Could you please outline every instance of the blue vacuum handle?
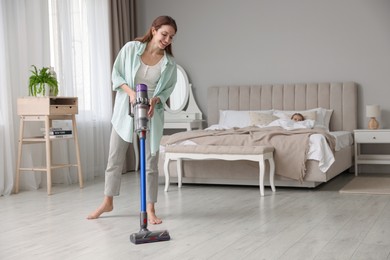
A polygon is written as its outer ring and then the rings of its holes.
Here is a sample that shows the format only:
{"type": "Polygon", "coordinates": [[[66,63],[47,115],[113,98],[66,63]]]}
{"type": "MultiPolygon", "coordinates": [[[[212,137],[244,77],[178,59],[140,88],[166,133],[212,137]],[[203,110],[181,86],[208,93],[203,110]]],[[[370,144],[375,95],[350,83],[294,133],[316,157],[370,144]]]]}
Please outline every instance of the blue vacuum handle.
{"type": "Polygon", "coordinates": [[[140,137],[140,182],[141,208],[141,212],[146,212],[146,164],[145,145],[145,139],[146,133],[142,134],[141,132],[140,137]]]}

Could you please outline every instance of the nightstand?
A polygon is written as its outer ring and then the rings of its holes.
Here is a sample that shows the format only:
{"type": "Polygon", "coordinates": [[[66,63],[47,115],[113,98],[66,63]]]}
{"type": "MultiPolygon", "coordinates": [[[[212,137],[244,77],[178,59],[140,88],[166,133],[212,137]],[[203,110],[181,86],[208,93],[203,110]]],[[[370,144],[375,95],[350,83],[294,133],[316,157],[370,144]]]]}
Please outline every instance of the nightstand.
{"type": "Polygon", "coordinates": [[[47,178],[47,192],[50,196],[52,185],[52,171],[56,169],[67,167],[77,167],[78,171],[79,183],[81,189],[83,186],[83,179],[81,167],[77,127],[75,114],[78,114],[78,97],[25,97],[17,99],[17,113],[20,117],[20,124],[18,150],[15,187],[15,193],[19,192],[20,171],[37,171],[46,172],[47,178]],[[67,140],[70,139],[74,139],[75,151],[77,163],[55,164],[52,161],[52,142],[60,140],[67,140]],[[46,166],[36,166],[22,167],[21,165],[23,145],[38,143],[45,143],[46,152],[46,166]],[[73,138],[51,139],[49,134],[50,128],[54,120],[68,120],[72,121],[73,138]],[[38,136],[24,136],[24,128],[31,122],[41,122],[44,126],[45,135],[41,134],[38,136]]]}
{"type": "Polygon", "coordinates": [[[386,129],[372,130],[365,129],[363,130],[354,130],[355,152],[355,175],[358,176],[358,164],[390,164],[390,155],[380,154],[362,154],[360,150],[361,150],[361,144],[379,144],[390,143],[390,129],[386,129]]]}

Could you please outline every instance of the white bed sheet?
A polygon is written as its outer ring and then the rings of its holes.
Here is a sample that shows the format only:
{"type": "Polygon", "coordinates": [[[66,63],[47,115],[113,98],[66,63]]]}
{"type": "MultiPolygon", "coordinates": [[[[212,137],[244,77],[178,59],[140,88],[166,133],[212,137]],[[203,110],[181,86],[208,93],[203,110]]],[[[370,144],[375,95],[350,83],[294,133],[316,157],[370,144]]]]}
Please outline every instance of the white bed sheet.
{"type": "MultiPolygon", "coordinates": [[[[320,134],[314,134],[310,136],[309,143],[310,147],[308,153],[308,159],[315,160],[319,161],[319,168],[322,172],[326,172],[333,163],[334,163],[335,159],[333,153],[328,145],[324,136],[320,134]]],[[[350,145],[352,145],[353,141],[351,132],[343,131],[337,131],[335,132],[330,132],[331,135],[335,137],[335,151],[338,151],[350,145]]]]}

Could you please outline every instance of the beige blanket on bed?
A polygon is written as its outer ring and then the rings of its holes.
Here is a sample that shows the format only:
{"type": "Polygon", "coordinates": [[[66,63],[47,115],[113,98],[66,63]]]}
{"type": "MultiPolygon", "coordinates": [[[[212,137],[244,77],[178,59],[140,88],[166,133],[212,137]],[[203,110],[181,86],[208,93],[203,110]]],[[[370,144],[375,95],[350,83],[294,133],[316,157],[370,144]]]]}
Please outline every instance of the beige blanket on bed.
{"type": "Polygon", "coordinates": [[[307,160],[307,154],[309,147],[309,139],[310,135],[319,133],[324,135],[332,151],[334,151],[335,143],[335,138],[323,129],[308,129],[286,130],[279,127],[260,128],[256,127],[249,127],[245,128],[240,128],[225,130],[199,130],[177,133],[170,136],[161,143],[163,145],[169,145],[178,144],[189,139],[199,145],[223,145],[227,146],[232,145],[253,146],[266,145],[275,147],[274,157],[276,174],[292,179],[302,181],[305,176],[306,172],[305,164],[307,160]]]}

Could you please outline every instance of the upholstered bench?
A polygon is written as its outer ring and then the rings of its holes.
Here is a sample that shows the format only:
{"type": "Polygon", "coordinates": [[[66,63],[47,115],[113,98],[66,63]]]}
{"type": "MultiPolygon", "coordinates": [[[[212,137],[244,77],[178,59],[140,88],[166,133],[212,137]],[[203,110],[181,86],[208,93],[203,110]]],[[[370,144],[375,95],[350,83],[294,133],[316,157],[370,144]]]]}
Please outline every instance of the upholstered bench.
{"type": "Polygon", "coordinates": [[[270,178],[270,183],[272,191],[275,192],[274,180],[275,166],[273,157],[274,147],[268,146],[226,146],[204,145],[174,145],[170,146],[165,146],[165,153],[164,170],[165,178],[165,190],[167,192],[170,184],[169,163],[170,160],[176,160],[177,162],[178,185],[179,189],[182,185],[182,160],[208,160],[212,159],[227,160],[231,161],[236,160],[246,160],[259,162],[259,183],[261,196],[264,196],[264,183],[265,161],[269,160],[270,178]]]}

